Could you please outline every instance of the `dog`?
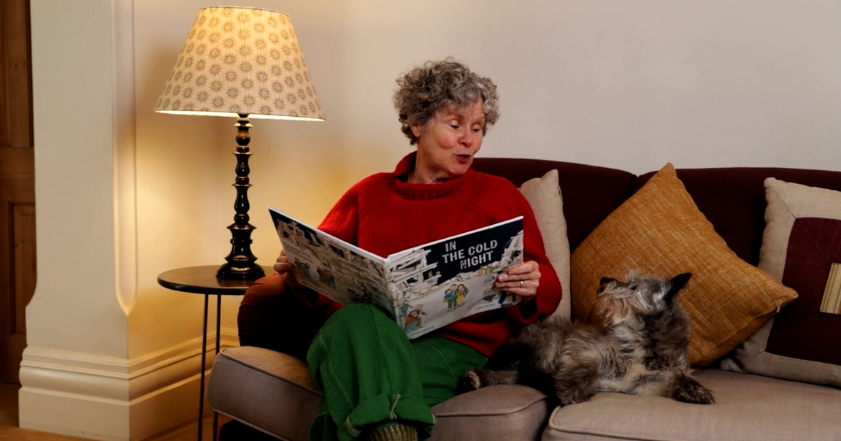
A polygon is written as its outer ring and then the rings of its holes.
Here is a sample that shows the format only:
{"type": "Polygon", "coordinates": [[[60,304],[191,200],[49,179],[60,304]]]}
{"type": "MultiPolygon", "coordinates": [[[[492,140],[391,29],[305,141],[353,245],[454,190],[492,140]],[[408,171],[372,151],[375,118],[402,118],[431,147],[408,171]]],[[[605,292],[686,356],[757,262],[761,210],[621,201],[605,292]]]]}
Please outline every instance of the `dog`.
{"type": "Polygon", "coordinates": [[[575,324],[564,318],[548,318],[526,326],[508,340],[490,358],[486,368],[475,368],[467,372],[460,382],[459,393],[497,384],[521,384],[533,387],[559,400],[561,406],[583,402],[598,392],[616,392],[644,396],[663,396],[687,403],[714,404],[713,393],[689,376],[688,348],[690,336],[690,318],[678,303],[679,293],[691,277],[690,273],[680,274],[670,279],[639,275],[636,271],[628,275],[626,282],[602,277],[598,291],[596,312],[602,324],[594,326],[575,324]]]}

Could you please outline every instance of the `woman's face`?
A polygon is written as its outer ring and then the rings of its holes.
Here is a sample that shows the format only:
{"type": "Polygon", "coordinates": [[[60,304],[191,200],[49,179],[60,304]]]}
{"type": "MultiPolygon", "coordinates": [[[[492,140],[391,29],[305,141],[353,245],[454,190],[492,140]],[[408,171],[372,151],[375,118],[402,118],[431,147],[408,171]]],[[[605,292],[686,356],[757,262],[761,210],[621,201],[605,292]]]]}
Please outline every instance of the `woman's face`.
{"type": "Polygon", "coordinates": [[[481,148],[485,118],[482,101],[478,101],[463,108],[448,108],[440,110],[423,126],[417,124],[411,126],[412,131],[418,138],[418,152],[415,170],[410,178],[410,182],[417,183],[432,183],[456,177],[466,173],[472,164],[473,157],[481,148]]]}

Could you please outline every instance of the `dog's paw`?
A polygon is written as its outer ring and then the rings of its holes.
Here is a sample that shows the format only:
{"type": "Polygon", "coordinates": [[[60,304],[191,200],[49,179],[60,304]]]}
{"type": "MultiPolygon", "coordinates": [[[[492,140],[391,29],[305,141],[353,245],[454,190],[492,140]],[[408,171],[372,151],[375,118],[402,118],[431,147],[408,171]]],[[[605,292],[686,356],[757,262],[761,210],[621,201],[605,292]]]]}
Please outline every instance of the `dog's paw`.
{"type": "Polygon", "coordinates": [[[482,387],[482,383],[480,378],[478,374],[474,370],[470,370],[465,374],[459,382],[457,389],[458,394],[464,393],[480,389],[482,387]]]}
{"type": "Polygon", "coordinates": [[[680,401],[693,404],[714,404],[715,402],[713,394],[711,391],[703,387],[682,391],[674,398],[680,401]]]}
{"type": "Polygon", "coordinates": [[[715,404],[714,396],[712,392],[693,379],[688,377],[684,377],[679,380],[677,386],[673,392],[673,398],[679,401],[694,404],[715,404]]]}

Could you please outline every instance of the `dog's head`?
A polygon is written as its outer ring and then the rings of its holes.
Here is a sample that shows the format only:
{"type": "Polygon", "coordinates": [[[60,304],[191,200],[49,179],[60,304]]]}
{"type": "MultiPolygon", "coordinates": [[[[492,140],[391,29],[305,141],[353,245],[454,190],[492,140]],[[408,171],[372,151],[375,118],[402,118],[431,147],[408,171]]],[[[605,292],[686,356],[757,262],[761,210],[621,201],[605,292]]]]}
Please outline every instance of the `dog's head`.
{"type": "Polygon", "coordinates": [[[599,306],[599,313],[606,324],[617,323],[626,319],[631,314],[645,316],[658,314],[665,311],[678,309],[679,305],[677,301],[679,292],[687,283],[691,277],[691,273],[680,274],[670,279],[647,276],[641,276],[632,271],[625,282],[605,277],[601,279],[598,292],[599,306]]]}

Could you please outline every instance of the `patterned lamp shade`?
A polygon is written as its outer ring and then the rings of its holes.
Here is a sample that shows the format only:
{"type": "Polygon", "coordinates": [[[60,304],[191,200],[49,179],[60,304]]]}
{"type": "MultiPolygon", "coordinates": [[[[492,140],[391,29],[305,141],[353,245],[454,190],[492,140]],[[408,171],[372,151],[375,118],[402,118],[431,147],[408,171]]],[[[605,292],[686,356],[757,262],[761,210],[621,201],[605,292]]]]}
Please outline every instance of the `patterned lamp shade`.
{"type": "Polygon", "coordinates": [[[246,114],[251,118],[293,119],[323,121],[324,115],[291,22],[287,15],[266,9],[234,7],[208,7],[199,11],[181,51],[155,107],[155,111],[165,113],[234,116],[246,114]]]}

